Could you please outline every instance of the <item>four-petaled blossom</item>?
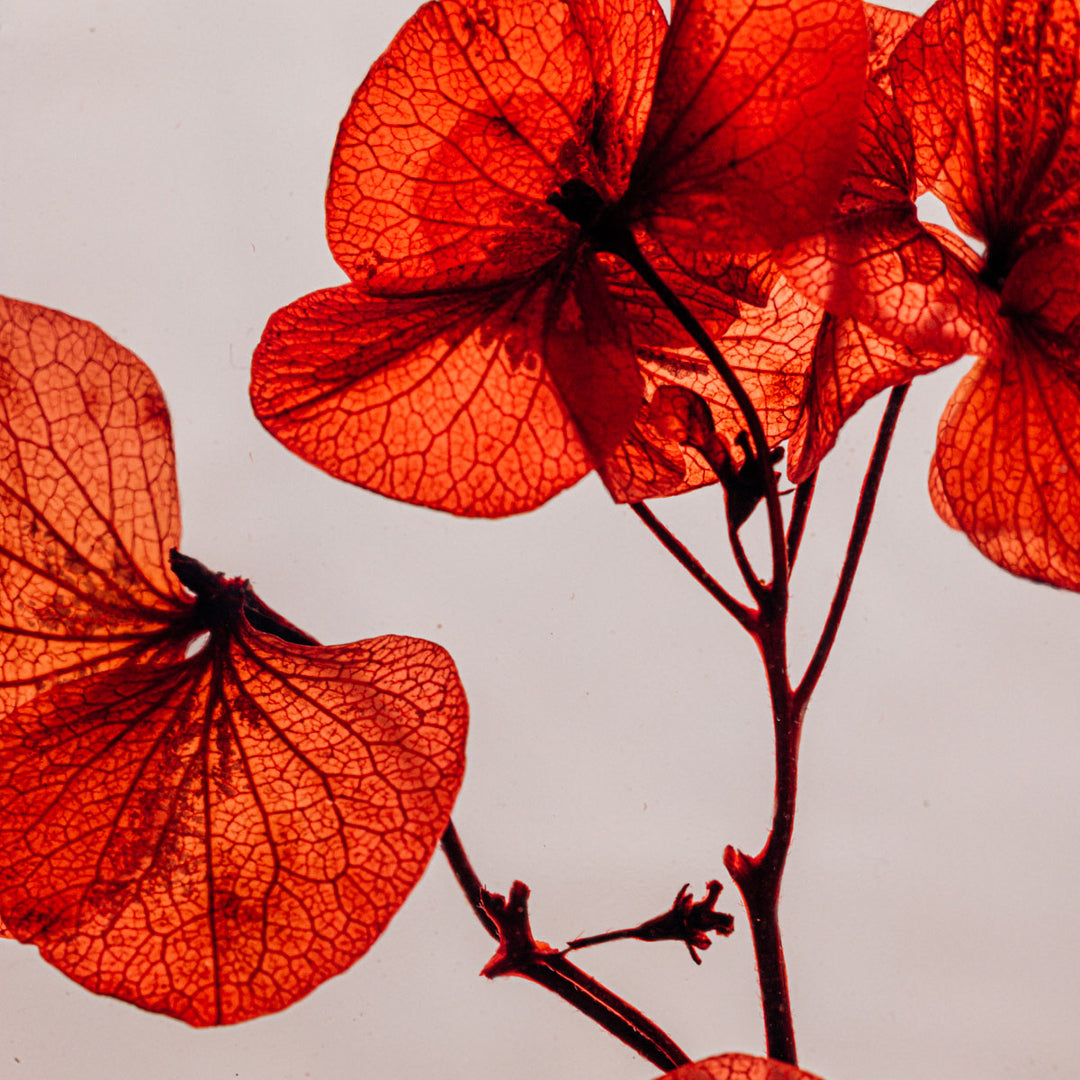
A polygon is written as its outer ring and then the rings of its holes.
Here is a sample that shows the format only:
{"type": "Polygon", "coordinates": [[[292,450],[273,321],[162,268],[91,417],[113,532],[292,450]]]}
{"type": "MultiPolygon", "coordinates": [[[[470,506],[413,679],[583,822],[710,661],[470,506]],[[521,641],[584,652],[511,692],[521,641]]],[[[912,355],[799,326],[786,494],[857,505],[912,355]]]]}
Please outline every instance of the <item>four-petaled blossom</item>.
{"type": "Polygon", "coordinates": [[[467,705],[453,661],[439,645],[392,635],[324,648],[264,604],[242,579],[226,579],[178,552],[180,522],[169,414],[147,366],[93,325],[32,304],[0,298],[0,871],[0,912],[5,933],[38,947],[44,958],[84,986],[199,1025],[233,1023],[283,1008],[350,965],[370,947],[419,879],[444,829],[463,776],[467,705]]]}
{"type": "MultiPolygon", "coordinates": [[[[670,31],[654,0],[436,0],[411,19],[362,83],[340,128],[326,199],[330,248],[352,283],[309,295],[272,316],[253,361],[252,400],[258,418],[288,447],[336,476],[393,497],[463,514],[494,516],[530,510],[595,468],[620,500],[672,493],[716,478],[701,454],[670,437],[650,406],[658,387],[679,383],[678,366],[650,360],[650,349],[689,344],[681,328],[609,249],[629,231],[714,337],[737,314],[736,299],[763,304],[776,272],[764,253],[822,225],[850,162],[865,77],[866,33],[862,5],[854,0],[793,0],[779,4],[686,0],[676,5],[670,31]]],[[[786,424],[799,393],[764,359],[744,376],[756,404],[786,424]]],[[[688,356],[689,386],[710,401],[717,429],[729,445],[743,426],[720,379],[688,356]]]]}

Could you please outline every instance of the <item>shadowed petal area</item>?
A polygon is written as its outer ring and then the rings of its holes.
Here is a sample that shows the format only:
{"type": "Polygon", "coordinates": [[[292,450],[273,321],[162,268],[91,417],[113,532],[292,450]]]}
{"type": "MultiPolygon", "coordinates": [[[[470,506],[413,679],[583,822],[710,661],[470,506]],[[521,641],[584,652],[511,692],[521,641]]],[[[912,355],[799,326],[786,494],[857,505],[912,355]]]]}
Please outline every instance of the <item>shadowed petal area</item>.
{"type": "Polygon", "coordinates": [[[37,692],[42,678],[86,667],[114,664],[161,636],[186,610],[188,601],[167,568],[168,552],[179,543],[180,522],[171,431],[164,401],[153,375],[139,360],[94,325],[33,304],[0,297],[0,707],[7,708],[37,692]]]}
{"type": "Polygon", "coordinates": [[[1074,242],[1051,243],[1029,249],[1014,265],[1003,286],[1001,297],[1002,312],[1023,323],[1040,338],[1048,359],[1075,366],[1080,348],[1080,245],[1074,242]]]}
{"type": "Polygon", "coordinates": [[[784,4],[745,0],[719,4],[703,0],[685,0],[676,6],[661,58],[652,109],[632,181],[631,212],[672,251],[706,245],[734,252],[770,249],[820,227],[831,210],[855,147],[857,119],[865,85],[868,34],[861,0],[789,0],[784,4]]]}
{"type": "Polygon", "coordinates": [[[200,1025],[231,1023],[283,1008],[356,960],[371,945],[421,875],[447,822],[462,776],[467,707],[453,664],[444,651],[428,642],[390,636],[333,648],[294,645],[245,625],[226,644],[183,663],[149,662],[66,683],[30,701],[6,720],[0,735],[0,902],[9,930],[82,985],[200,1025]]]}
{"type": "Polygon", "coordinates": [[[939,425],[937,449],[931,467],[930,488],[935,507],[946,522],[963,530],[984,555],[1016,574],[1075,590],[1080,588],[1080,385],[1076,367],[1047,363],[1037,350],[1021,340],[998,359],[980,359],[962,381],[952,398],[939,425]]]}
{"type": "Polygon", "coordinates": [[[625,437],[640,404],[640,382],[618,318],[602,304],[582,323],[582,308],[604,298],[603,286],[585,266],[573,282],[544,280],[511,289],[436,297],[376,298],[351,285],[312,294],[272,316],[252,363],[252,400],[257,417],[288,447],[333,475],[395,498],[468,515],[497,516],[529,510],[579,479],[594,465],[590,455],[608,452],[625,437]]]}
{"type": "Polygon", "coordinates": [[[682,1066],[666,1074],[657,1080],[818,1080],[818,1078],[791,1065],[777,1061],[743,1054],[725,1054],[682,1066]]]}
{"type": "Polygon", "coordinates": [[[327,230],[332,252],[349,277],[383,290],[489,283],[528,272],[564,248],[576,231],[546,200],[568,178],[580,177],[608,198],[622,193],[643,128],[666,20],[654,0],[578,0],[553,4],[545,0],[438,0],[423,7],[400,32],[361,85],[340,128],[327,195],[327,230]]]}

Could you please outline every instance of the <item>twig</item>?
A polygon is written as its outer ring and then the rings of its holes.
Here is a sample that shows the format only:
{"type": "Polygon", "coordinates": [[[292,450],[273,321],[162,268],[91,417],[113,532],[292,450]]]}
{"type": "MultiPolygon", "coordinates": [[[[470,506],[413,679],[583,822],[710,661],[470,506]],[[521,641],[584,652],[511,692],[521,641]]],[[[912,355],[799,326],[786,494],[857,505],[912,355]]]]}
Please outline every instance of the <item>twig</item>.
{"type": "Polygon", "coordinates": [[[701,564],[675,536],[664,526],[643,502],[629,503],[631,508],[662,544],[692,576],[700,584],[705,588],[744,629],[753,634],[756,623],[756,613],[731,596],[705,569],[701,564]]]}
{"type": "Polygon", "coordinates": [[[834,642],[846,605],[864,545],[899,412],[909,389],[910,383],[893,388],[880,423],[872,456],[865,475],[838,585],[820,638],[802,679],[795,693],[796,708],[804,709],[818,682],[834,642]]]}
{"type": "Polygon", "coordinates": [[[535,942],[529,925],[527,908],[528,888],[521,882],[514,883],[508,900],[486,891],[465,852],[456,828],[451,821],[442,837],[441,846],[455,876],[479,921],[500,946],[482,972],[489,977],[516,974],[536,982],[562,998],[665,1072],[689,1062],[689,1058],[668,1035],[646,1016],[548,946],[535,942]]]}

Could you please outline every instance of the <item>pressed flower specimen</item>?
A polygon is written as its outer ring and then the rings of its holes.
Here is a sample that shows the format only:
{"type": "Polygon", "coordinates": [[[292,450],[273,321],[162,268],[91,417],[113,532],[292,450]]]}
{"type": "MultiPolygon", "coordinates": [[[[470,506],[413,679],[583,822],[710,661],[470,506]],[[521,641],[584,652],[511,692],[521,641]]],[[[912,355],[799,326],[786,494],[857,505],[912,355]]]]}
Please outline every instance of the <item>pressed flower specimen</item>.
{"type": "MultiPolygon", "coordinates": [[[[861,6],[853,0],[819,0],[797,5],[681,3],[669,29],[657,3],[632,1],[448,3],[428,3],[406,25],[360,86],[339,131],[326,199],[330,249],[354,283],[304,298],[272,318],[253,362],[252,399],[256,413],[277,438],[330,473],[394,497],[464,514],[493,516],[529,510],[597,467],[618,499],[670,494],[717,478],[712,463],[682,449],[649,408],[659,386],[678,384],[677,367],[649,355],[652,349],[690,345],[669,312],[620,260],[633,228],[666,278],[716,338],[737,313],[737,300],[763,303],[775,273],[764,252],[823,223],[848,164],[865,74],[865,24],[861,6]]],[[[801,387],[800,373],[754,352],[749,377],[772,443],[786,436],[801,387]]],[[[707,393],[731,453],[743,420],[720,379],[700,362],[687,386],[707,393]]]]}
{"type": "Polygon", "coordinates": [[[178,551],[180,526],[170,426],[163,398],[147,367],[94,326],[40,306],[0,299],[0,503],[2,507],[0,677],[5,713],[0,729],[0,914],[8,934],[36,945],[50,962],[88,987],[200,1025],[235,1022],[286,1006],[356,960],[375,940],[421,874],[444,828],[462,777],[467,704],[448,654],[428,641],[389,636],[345,646],[322,647],[263,604],[242,579],[224,579],[178,551]]]}

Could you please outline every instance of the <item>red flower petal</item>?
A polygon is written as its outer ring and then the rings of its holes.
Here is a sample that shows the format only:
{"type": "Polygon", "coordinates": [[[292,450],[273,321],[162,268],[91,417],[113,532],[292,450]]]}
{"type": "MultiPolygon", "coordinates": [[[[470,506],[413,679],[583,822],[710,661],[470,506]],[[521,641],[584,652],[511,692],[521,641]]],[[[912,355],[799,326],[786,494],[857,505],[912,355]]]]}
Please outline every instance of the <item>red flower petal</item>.
{"type": "MultiPolygon", "coordinates": [[[[312,294],[272,316],[253,361],[252,400],[257,417],[288,447],[332,474],[395,498],[469,515],[497,516],[531,509],[582,477],[595,464],[592,454],[609,451],[625,437],[642,399],[632,354],[623,350],[618,322],[602,310],[583,328],[571,295],[555,303],[561,284],[548,281],[535,286],[440,297],[373,298],[353,285],[312,294]],[[610,413],[602,404],[610,392],[610,413]]],[[[585,273],[584,302],[592,303],[603,295],[601,284],[585,273]]]]}
{"type": "Polygon", "coordinates": [[[818,1078],[791,1065],[777,1061],[743,1054],[725,1054],[682,1066],[666,1074],[657,1080],[818,1080],[818,1078]]]}
{"type": "Polygon", "coordinates": [[[612,498],[621,503],[635,502],[650,498],[670,496],[716,482],[718,475],[708,459],[717,454],[726,458],[727,451],[717,436],[709,406],[700,396],[680,385],[665,382],[662,375],[654,373],[646,379],[648,402],[642,405],[638,419],[625,440],[598,468],[612,498]]]}
{"type": "Polygon", "coordinates": [[[919,18],[911,12],[898,10],[867,2],[863,5],[869,34],[868,73],[870,78],[888,85],[886,69],[894,49],[919,18]]]}
{"type": "Polygon", "coordinates": [[[833,316],[821,311],[813,348],[811,375],[798,425],[788,444],[788,476],[795,484],[807,479],[835,443],[842,425],[867,401],[883,390],[905,383],[916,375],[934,370],[952,358],[927,353],[915,353],[883,337],[853,319],[833,316]]]}
{"type": "Polygon", "coordinates": [[[946,522],[962,529],[984,554],[1013,573],[1070,589],[1080,589],[1080,444],[1080,379],[1076,367],[1046,361],[1038,350],[1020,341],[996,359],[981,359],[964,378],[949,403],[938,430],[938,444],[931,471],[930,490],[936,508],[946,522]]]}
{"type": "Polygon", "coordinates": [[[200,1025],[236,1022],[282,1008],[353,963],[375,940],[422,873],[443,830],[461,780],[467,707],[452,662],[431,643],[390,637],[333,649],[294,645],[243,624],[238,635],[182,664],[149,661],[63,684],[7,717],[0,736],[0,905],[11,930],[85,987],[200,1025]]]}
{"type": "Polygon", "coordinates": [[[159,639],[186,612],[189,601],[168,569],[168,553],[179,541],[180,520],[171,432],[164,400],[153,376],[138,359],[91,324],[33,304],[0,297],[0,710],[37,693],[42,679],[74,669],[115,665],[159,639]]]}
{"type": "MultiPolygon", "coordinates": [[[[823,231],[786,247],[778,257],[786,277],[804,294],[840,319],[852,318],[905,348],[939,354],[933,366],[986,346],[991,337],[1001,332],[998,296],[977,277],[978,256],[950,233],[918,222],[914,204],[913,145],[908,125],[894,101],[880,87],[869,85],[861,121],[859,150],[855,167],[847,179],[832,219],[823,231]]],[[[867,379],[877,382],[880,364],[867,371],[867,379]]],[[[917,361],[910,374],[931,369],[917,361]]],[[[886,346],[896,361],[901,354],[886,346]]]]}
{"type": "MultiPolygon", "coordinates": [[[[775,446],[789,438],[795,428],[806,391],[818,312],[813,306],[803,301],[782,278],[774,288],[767,304],[761,308],[744,306],[741,318],[733,322],[718,343],[723,354],[738,376],[759,414],[770,446],[775,446]]],[[[726,387],[710,369],[707,383],[701,385],[701,392],[711,406],[717,430],[731,449],[737,434],[746,428],[745,420],[726,387]]]]}
{"type": "Polygon", "coordinates": [[[3,717],[0,727],[0,910],[7,933],[38,946],[45,958],[86,986],[198,1024],[230,1023],[286,1006],[361,956],[421,875],[442,833],[462,777],[467,705],[453,663],[439,646],[403,637],[321,648],[257,600],[243,581],[226,581],[173,551],[179,528],[170,427],[161,393],[145,365],[93,326],[33,305],[0,299],[0,496],[6,525],[0,539],[3,717]],[[198,596],[186,595],[168,559],[198,596]]]}
{"type": "Polygon", "coordinates": [[[569,177],[583,178],[606,196],[620,195],[643,127],[665,19],[653,0],[581,0],[553,5],[544,0],[485,0],[481,4],[439,0],[422,8],[403,28],[360,86],[339,131],[327,196],[327,227],[332,252],[349,277],[382,289],[406,290],[498,281],[536,269],[569,244],[576,231],[546,200],[569,177]]]}
{"type": "Polygon", "coordinates": [[[884,336],[917,351],[929,350],[951,360],[971,351],[983,351],[1001,325],[997,317],[998,297],[976,279],[941,239],[918,222],[912,208],[890,208],[836,223],[816,236],[785,250],[782,265],[786,276],[800,291],[839,317],[854,317],[884,336]]]}
{"type": "Polygon", "coordinates": [[[967,233],[1009,247],[1027,230],[1080,222],[1080,96],[1076,83],[1080,69],[1080,20],[1073,0],[939,0],[896,49],[890,74],[896,98],[912,122],[920,177],[946,204],[959,227],[967,233]]]}
{"type": "MultiPolygon", "coordinates": [[[[726,386],[705,356],[694,347],[681,349],[646,346],[639,349],[639,362],[646,382],[646,401],[626,442],[602,464],[601,473],[617,502],[678,494],[717,481],[717,462],[726,461],[737,466],[745,454],[736,441],[747,423],[726,386]]],[[[813,313],[808,301],[800,300],[805,319],[784,304],[797,295],[781,282],[763,309],[746,306],[742,317],[729,322],[718,345],[755,404],[770,446],[777,446],[793,432],[804,395],[813,339],[813,313]]]]}
{"type": "Polygon", "coordinates": [[[747,0],[718,4],[702,0],[685,0],[677,5],[662,54],[652,109],[631,183],[634,213],[673,251],[705,245],[733,252],[774,248],[820,226],[828,215],[850,163],[865,82],[867,35],[861,0],[793,0],[779,5],[760,5],[747,0]]]}

